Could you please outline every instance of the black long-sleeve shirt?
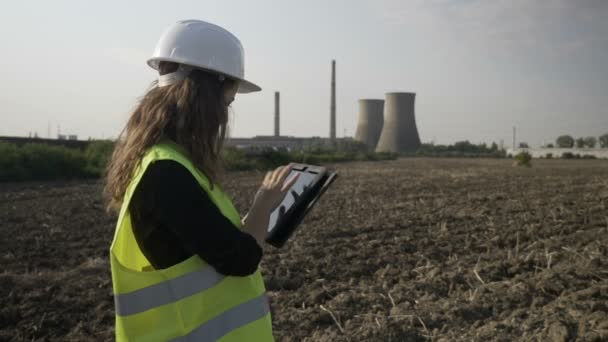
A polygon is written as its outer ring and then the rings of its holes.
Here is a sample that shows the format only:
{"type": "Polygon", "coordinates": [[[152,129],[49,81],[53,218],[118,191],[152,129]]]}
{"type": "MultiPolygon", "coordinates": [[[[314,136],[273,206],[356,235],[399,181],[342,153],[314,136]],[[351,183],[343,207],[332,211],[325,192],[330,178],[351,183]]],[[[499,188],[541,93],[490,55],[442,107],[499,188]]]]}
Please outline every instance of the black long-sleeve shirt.
{"type": "Polygon", "coordinates": [[[196,254],[222,274],[236,276],[245,276],[254,273],[262,257],[262,250],[253,237],[234,226],[220,211],[190,172],[177,162],[169,160],[159,160],[148,166],[133,195],[129,206],[134,234],[140,248],[155,269],[163,269],[179,263],[196,254]]]}

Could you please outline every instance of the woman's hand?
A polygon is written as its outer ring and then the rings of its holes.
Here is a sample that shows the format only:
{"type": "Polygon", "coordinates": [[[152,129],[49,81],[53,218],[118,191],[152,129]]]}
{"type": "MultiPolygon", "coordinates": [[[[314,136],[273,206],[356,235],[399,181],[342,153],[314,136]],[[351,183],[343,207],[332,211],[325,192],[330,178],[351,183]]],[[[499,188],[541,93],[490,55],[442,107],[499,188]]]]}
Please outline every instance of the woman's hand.
{"type": "Polygon", "coordinates": [[[258,192],[256,193],[252,207],[246,217],[244,224],[244,230],[255,238],[259,245],[262,246],[267,234],[267,230],[271,213],[282,201],[290,188],[297,180],[299,173],[286,182],[285,181],[292,168],[293,164],[289,164],[278,168],[267,173],[258,192]]]}
{"type": "Polygon", "coordinates": [[[299,173],[286,182],[285,181],[293,166],[293,164],[279,167],[273,171],[267,172],[261,186],[255,196],[254,201],[254,205],[268,210],[269,213],[277,207],[282,201],[289,190],[297,180],[299,173]]]}

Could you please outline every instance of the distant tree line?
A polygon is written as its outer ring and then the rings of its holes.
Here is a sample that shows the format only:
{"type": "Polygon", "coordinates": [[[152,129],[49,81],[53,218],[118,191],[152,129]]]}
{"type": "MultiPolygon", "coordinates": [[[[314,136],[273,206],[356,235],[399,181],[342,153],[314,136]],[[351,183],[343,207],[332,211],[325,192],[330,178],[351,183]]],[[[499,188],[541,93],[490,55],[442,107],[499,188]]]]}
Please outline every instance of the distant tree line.
{"type": "Polygon", "coordinates": [[[102,174],[113,150],[113,141],[99,141],[91,142],[84,150],[62,146],[54,146],[41,143],[31,143],[20,145],[0,140],[0,181],[52,180],[57,179],[96,178],[102,174]]]}
{"type": "MultiPolygon", "coordinates": [[[[562,135],[557,138],[555,146],[561,148],[595,148],[599,142],[599,147],[604,148],[608,148],[608,133],[602,135],[598,138],[592,136],[575,138],[570,135],[562,135]]],[[[552,148],[554,145],[549,143],[546,147],[552,148]]]]}
{"type": "Polygon", "coordinates": [[[494,142],[489,146],[485,143],[475,144],[468,141],[460,141],[451,145],[433,144],[435,143],[424,144],[414,153],[409,154],[409,156],[436,157],[461,157],[484,158],[504,158],[506,155],[504,150],[500,149],[498,145],[494,142]]]}
{"type": "MultiPolygon", "coordinates": [[[[62,146],[53,146],[42,143],[29,143],[20,145],[0,140],[0,181],[19,181],[64,179],[99,178],[104,172],[109,159],[114,149],[114,142],[107,140],[90,142],[84,150],[62,146]]],[[[344,142],[331,149],[321,146],[312,146],[307,149],[299,151],[289,151],[285,149],[264,148],[245,150],[239,150],[235,148],[225,148],[223,152],[224,168],[229,171],[258,170],[267,170],[291,162],[323,165],[329,163],[335,163],[351,161],[373,161],[397,159],[397,154],[368,152],[359,144],[344,142]]]]}

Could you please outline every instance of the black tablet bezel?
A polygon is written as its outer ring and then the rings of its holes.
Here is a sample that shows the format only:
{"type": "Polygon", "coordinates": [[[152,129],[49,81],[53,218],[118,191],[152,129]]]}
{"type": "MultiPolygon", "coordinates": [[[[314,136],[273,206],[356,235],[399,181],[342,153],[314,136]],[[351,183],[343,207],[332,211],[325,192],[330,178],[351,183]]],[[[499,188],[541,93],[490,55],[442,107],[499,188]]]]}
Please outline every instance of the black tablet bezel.
{"type": "Polygon", "coordinates": [[[283,246],[295,231],[306,215],[314,206],[337,177],[336,173],[324,167],[302,164],[296,164],[293,168],[294,171],[301,172],[307,172],[317,174],[313,182],[313,186],[308,190],[300,195],[298,199],[283,215],[276,223],[272,229],[268,229],[268,235],[265,241],[278,248],[283,246]]]}

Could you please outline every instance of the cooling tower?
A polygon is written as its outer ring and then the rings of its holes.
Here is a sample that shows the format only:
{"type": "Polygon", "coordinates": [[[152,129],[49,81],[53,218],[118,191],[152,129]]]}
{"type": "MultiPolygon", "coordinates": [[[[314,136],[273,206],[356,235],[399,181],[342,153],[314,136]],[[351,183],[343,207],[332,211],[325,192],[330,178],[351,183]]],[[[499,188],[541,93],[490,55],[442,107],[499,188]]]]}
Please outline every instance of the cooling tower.
{"type": "Polygon", "coordinates": [[[375,150],[383,128],[384,117],[383,119],[384,100],[378,99],[361,99],[359,102],[359,116],[355,139],[367,145],[370,150],[375,150]]]}
{"type": "Polygon", "coordinates": [[[385,107],[384,124],[376,150],[378,152],[390,152],[399,153],[416,151],[421,145],[416,125],[414,108],[415,100],[415,93],[387,93],[386,98],[385,107]]]}

